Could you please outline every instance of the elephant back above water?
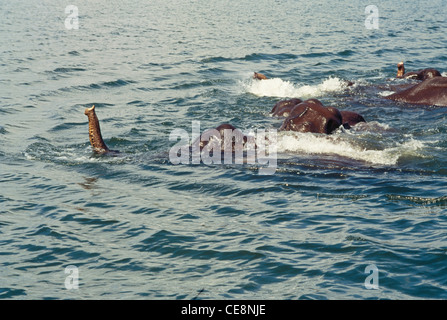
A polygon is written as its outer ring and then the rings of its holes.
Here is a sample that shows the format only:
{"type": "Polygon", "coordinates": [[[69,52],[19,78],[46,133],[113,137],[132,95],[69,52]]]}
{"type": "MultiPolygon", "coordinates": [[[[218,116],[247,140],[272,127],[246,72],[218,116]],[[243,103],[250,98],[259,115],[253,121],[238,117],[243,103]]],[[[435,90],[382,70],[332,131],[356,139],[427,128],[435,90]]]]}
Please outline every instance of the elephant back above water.
{"type": "Polygon", "coordinates": [[[433,77],[435,78],[430,78],[407,89],[397,93],[391,95],[386,97],[388,99],[412,104],[425,105],[447,106],[447,77],[433,77]]]}
{"type": "Polygon", "coordinates": [[[289,115],[284,121],[280,129],[283,131],[289,131],[306,132],[330,134],[331,133],[343,124],[342,115],[338,109],[331,107],[325,107],[318,99],[311,99],[302,102],[294,106],[289,115]]]}

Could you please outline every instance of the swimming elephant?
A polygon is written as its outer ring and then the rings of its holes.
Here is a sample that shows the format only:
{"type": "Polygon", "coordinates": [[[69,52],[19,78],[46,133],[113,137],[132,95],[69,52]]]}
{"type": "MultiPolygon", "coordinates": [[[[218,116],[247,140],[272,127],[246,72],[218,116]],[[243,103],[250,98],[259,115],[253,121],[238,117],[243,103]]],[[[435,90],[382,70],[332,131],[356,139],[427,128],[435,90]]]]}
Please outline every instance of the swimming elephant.
{"type": "MultiPolygon", "coordinates": [[[[355,112],[349,111],[340,111],[333,107],[324,107],[320,101],[316,99],[311,99],[304,101],[294,98],[296,99],[282,100],[275,104],[271,112],[273,116],[292,118],[303,113],[306,109],[306,107],[310,107],[314,109],[315,112],[323,112],[328,115],[328,111],[336,116],[334,124],[340,123],[337,127],[341,124],[347,129],[355,125],[360,122],[366,122],[364,118],[359,114],[355,112]],[[341,120],[337,117],[340,112],[341,120]]],[[[326,130],[317,130],[317,132],[328,133],[326,130]]],[[[306,130],[303,126],[298,131],[306,130]]],[[[298,118],[294,121],[297,122],[298,118]]],[[[315,124],[313,127],[315,128],[315,124]]],[[[305,120],[308,121],[309,119],[305,120]]]]}
{"type": "Polygon", "coordinates": [[[254,136],[244,134],[243,132],[232,125],[227,123],[224,123],[215,128],[206,130],[192,144],[190,148],[191,152],[197,156],[199,154],[202,161],[207,164],[214,163],[221,163],[222,159],[226,163],[246,163],[249,161],[254,160],[254,153],[258,149],[257,142],[258,142],[254,136]]]}
{"type": "Polygon", "coordinates": [[[298,104],[293,107],[288,116],[284,121],[280,129],[282,131],[289,131],[306,132],[330,134],[335,130],[342,125],[343,121],[341,113],[338,109],[331,107],[325,107],[318,99],[309,99],[298,104]]]}
{"type": "Polygon", "coordinates": [[[120,153],[116,150],[110,150],[104,142],[102,137],[100,128],[99,121],[95,112],[95,107],[94,105],[90,108],[86,108],[84,114],[87,115],[89,123],[89,139],[94,152],[99,154],[112,153],[120,153]]]}
{"type": "Polygon", "coordinates": [[[429,105],[443,106],[447,106],[447,77],[437,76],[438,77],[429,78],[409,88],[399,92],[390,95],[386,97],[387,99],[404,102],[412,104],[429,105]]]}
{"type": "Polygon", "coordinates": [[[243,146],[247,141],[247,136],[242,133],[243,132],[230,124],[224,123],[215,128],[211,129],[205,130],[198,139],[193,144],[193,146],[199,146],[201,150],[205,148],[211,149],[214,148],[220,149],[222,151],[233,151],[239,147],[243,146]]]}
{"type": "MultiPolygon", "coordinates": [[[[204,149],[209,152],[217,149],[222,151],[231,151],[229,152],[241,151],[244,146],[248,143],[251,143],[253,147],[256,147],[253,138],[242,133],[243,132],[230,124],[224,123],[213,129],[205,130],[197,140],[193,143],[192,147],[199,147],[200,151],[204,149]]],[[[89,139],[94,152],[100,154],[116,154],[120,151],[114,150],[110,150],[104,141],[102,137],[98,118],[95,111],[95,107],[94,105],[90,108],[86,108],[84,114],[87,115],[89,123],[89,139]]]]}
{"type": "Polygon", "coordinates": [[[440,72],[438,70],[429,68],[420,70],[415,72],[409,72],[405,73],[405,67],[403,62],[399,62],[397,66],[398,69],[397,74],[397,78],[413,79],[420,80],[424,80],[435,77],[442,76],[440,72]]]}

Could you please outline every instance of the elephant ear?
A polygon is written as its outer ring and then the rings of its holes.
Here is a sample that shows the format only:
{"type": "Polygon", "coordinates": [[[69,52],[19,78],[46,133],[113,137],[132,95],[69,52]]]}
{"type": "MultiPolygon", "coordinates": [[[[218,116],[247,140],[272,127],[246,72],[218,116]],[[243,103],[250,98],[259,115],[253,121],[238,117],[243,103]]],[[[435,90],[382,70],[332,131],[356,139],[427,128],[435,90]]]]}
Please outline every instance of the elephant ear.
{"type": "Polygon", "coordinates": [[[293,99],[286,100],[282,100],[276,103],[273,107],[270,113],[272,113],[273,116],[276,116],[280,114],[281,113],[281,109],[286,108],[290,108],[290,109],[296,105],[302,102],[302,100],[297,98],[293,98],[293,99]]]}
{"type": "Polygon", "coordinates": [[[366,122],[366,120],[359,114],[355,112],[349,111],[340,111],[340,112],[342,116],[342,123],[345,128],[348,129],[353,126],[360,122],[366,122]]]}
{"type": "Polygon", "coordinates": [[[328,119],[326,126],[326,133],[330,134],[331,133],[340,127],[341,124],[342,123],[333,119],[328,119]]]}

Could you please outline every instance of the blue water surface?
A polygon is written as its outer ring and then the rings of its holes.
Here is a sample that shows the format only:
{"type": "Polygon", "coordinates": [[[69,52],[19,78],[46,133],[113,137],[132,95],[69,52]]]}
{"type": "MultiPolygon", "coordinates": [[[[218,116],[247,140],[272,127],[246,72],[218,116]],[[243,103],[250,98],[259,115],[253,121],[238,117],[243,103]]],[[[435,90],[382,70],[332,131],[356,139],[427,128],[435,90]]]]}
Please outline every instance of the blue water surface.
{"type": "Polygon", "coordinates": [[[397,63],[404,60],[408,71],[430,67],[447,72],[447,8],[445,0],[423,1],[272,1],[158,0],[146,1],[10,1],[0,0],[0,299],[447,299],[447,107],[409,105],[383,99],[392,92],[397,63]],[[168,152],[176,142],[169,139],[176,128],[192,134],[194,120],[203,130],[228,122],[242,130],[279,129],[283,120],[271,117],[270,110],[278,100],[295,97],[320,99],[324,104],[361,113],[368,123],[348,130],[341,129],[329,136],[278,133],[277,165],[273,175],[259,174],[259,164],[172,164],[168,152]],[[106,144],[122,152],[117,156],[94,155],[88,141],[88,122],[83,110],[95,104],[106,144]],[[375,5],[378,25],[371,28],[369,5],[375,5]],[[271,78],[262,83],[251,78],[255,70],[271,78]],[[72,3],[78,11],[64,11],[72,3]]]}

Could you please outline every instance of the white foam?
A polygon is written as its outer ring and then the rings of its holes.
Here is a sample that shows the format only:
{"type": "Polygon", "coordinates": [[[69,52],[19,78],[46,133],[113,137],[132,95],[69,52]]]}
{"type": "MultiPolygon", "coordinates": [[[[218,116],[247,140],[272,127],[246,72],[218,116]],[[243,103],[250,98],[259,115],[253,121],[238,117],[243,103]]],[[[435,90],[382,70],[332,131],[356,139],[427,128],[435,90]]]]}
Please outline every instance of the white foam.
{"type": "Polygon", "coordinates": [[[388,131],[391,132],[396,132],[396,129],[392,128],[390,125],[376,121],[371,121],[367,122],[361,122],[352,127],[350,130],[346,131],[348,133],[352,133],[356,132],[363,133],[377,133],[381,134],[388,131]]]}
{"type": "Polygon", "coordinates": [[[394,91],[381,91],[383,92],[379,92],[379,95],[383,97],[385,97],[395,93],[394,91]]]}
{"type": "Polygon", "coordinates": [[[321,135],[308,133],[286,132],[281,132],[278,136],[278,140],[277,149],[278,153],[293,153],[316,154],[331,154],[379,165],[396,165],[401,157],[407,155],[417,155],[422,156],[416,152],[423,148],[424,144],[420,141],[411,138],[404,142],[384,147],[383,149],[365,148],[362,144],[355,140],[349,139],[349,136],[343,134],[321,135]]]}
{"type": "Polygon", "coordinates": [[[87,146],[82,153],[81,151],[71,148],[58,149],[38,150],[24,151],[24,156],[27,160],[36,161],[43,161],[60,162],[72,165],[75,164],[98,163],[106,162],[107,163],[114,162],[118,162],[125,161],[125,157],[94,156],[90,146],[87,146]]]}
{"type": "Polygon", "coordinates": [[[277,78],[262,80],[257,80],[253,79],[243,84],[245,91],[259,96],[264,96],[286,98],[308,98],[317,97],[329,92],[334,92],[341,91],[347,87],[346,82],[336,77],[331,77],[316,85],[300,85],[277,78]]]}

